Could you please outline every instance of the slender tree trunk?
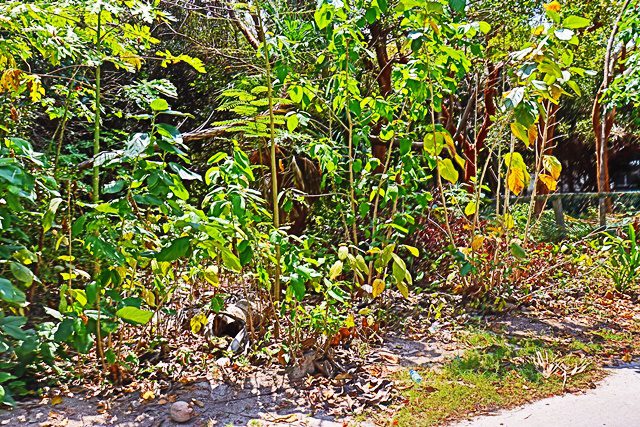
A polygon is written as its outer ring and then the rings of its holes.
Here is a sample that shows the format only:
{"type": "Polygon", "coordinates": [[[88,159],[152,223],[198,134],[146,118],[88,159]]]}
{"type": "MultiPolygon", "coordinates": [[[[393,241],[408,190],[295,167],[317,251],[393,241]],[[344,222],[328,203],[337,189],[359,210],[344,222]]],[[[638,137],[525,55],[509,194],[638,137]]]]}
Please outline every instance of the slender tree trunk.
{"type": "MultiPolygon", "coordinates": [[[[599,192],[607,192],[609,186],[608,157],[608,139],[615,115],[615,109],[608,111],[605,105],[601,105],[601,94],[605,93],[611,79],[615,64],[615,58],[612,58],[612,54],[615,38],[619,28],[619,24],[622,17],[632,0],[626,0],[623,4],[620,11],[615,20],[608,41],[605,55],[603,71],[603,80],[601,89],[596,95],[594,102],[593,114],[594,132],[596,135],[596,141],[598,174],[598,188],[599,192]]],[[[599,197],[599,222],[602,227],[606,225],[607,202],[606,197],[599,197]]]]}

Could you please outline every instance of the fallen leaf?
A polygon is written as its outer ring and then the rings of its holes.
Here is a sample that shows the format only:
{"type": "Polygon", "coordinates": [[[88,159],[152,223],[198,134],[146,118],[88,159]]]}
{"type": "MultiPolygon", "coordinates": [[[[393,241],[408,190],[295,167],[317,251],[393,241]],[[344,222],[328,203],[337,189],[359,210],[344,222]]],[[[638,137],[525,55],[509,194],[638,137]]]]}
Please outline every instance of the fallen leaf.
{"type": "Polygon", "coordinates": [[[146,390],[148,391],[143,392],[141,396],[143,400],[151,400],[155,398],[155,394],[154,391],[150,390],[146,390]]]}

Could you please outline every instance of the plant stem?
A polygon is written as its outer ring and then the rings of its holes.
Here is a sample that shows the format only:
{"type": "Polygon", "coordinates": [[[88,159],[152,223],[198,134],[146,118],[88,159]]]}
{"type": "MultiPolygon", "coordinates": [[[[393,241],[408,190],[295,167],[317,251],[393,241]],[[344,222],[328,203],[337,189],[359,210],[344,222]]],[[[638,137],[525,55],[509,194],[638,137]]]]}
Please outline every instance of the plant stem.
{"type": "MultiPolygon", "coordinates": [[[[273,225],[277,230],[280,226],[278,195],[278,178],[275,137],[275,121],[273,95],[273,85],[271,73],[271,67],[269,51],[261,15],[261,8],[258,2],[258,11],[257,15],[259,24],[260,35],[263,42],[266,76],[265,74],[267,89],[269,120],[270,158],[271,179],[273,212],[273,225]]],[[[275,246],[276,254],[276,260],[273,291],[275,301],[279,301],[281,292],[280,273],[281,247],[277,242],[275,246]]]]}

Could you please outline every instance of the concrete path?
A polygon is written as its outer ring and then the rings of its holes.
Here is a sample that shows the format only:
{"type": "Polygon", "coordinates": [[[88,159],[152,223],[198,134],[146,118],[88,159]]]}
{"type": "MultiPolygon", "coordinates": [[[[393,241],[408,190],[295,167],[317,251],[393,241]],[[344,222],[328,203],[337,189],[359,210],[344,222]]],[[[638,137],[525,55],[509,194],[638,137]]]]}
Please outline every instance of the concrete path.
{"type": "Polygon", "coordinates": [[[602,426],[613,427],[640,427],[640,364],[636,363],[617,368],[607,368],[609,375],[594,389],[581,394],[571,394],[549,398],[508,411],[501,411],[494,415],[484,416],[458,424],[451,427],[598,427],[602,426]]]}

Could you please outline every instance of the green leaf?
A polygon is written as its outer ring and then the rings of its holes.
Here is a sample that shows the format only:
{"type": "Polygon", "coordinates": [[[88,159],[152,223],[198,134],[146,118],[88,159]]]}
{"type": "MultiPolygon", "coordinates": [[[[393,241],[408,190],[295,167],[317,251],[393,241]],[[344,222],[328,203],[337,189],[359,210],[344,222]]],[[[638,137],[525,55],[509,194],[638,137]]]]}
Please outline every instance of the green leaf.
{"type": "Polygon", "coordinates": [[[27,267],[20,263],[16,262],[11,262],[10,269],[15,279],[21,282],[26,286],[30,286],[33,282],[35,278],[34,273],[27,267]]]}
{"type": "Polygon", "coordinates": [[[339,260],[337,260],[332,266],[330,269],[329,274],[329,278],[332,280],[336,279],[342,272],[343,268],[343,262],[339,260]]]}
{"type": "Polygon", "coordinates": [[[164,248],[156,255],[156,259],[161,262],[170,262],[184,256],[188,253],[190,247],[190,243],[191,239],[188,237],[182,237],[173,241],[169,246],[164,248]]]}
{"type": "Polygon", "coordinates": [[[323,4],[321,7],[314,12],[314,18],[315,22],[319,29],[324,29],[330,24],[333,19],[334,13],[332,7],[327,4],[323,4]]]}
{"type": "Polygon", "coordinates": [[[451,159],[448,158],[443,160],[438,159],[439,172],[442,178],[452,183],[456,183],[458,180],[459,174],[452,162],[451,159]]]}
{"type": "Polygon", "coordinates": [[[153,316],[153,311],[144,310],[131,306],[127,306],[120,309],[115,314],[120,318],[128,322],[136,324],[145,324],[149,322],[153,316]]]}
{"type": "Polygon", "coordinates": [[[151,109],[154,111],[164,111],[169,109],[169,106],[167,101],[161,98],[158,98],[153,100],[150,104],[151,109]]]}
{"type": "Polygon", "coordinates": [[[465,10],[466,4],[466,0],[449,0],[449,4],[452,9],[457,12],[461,12],[465,10]]]}
{"type": "Polygon", "coordinates": [[[12,285],[10,281],[0,277],[0,299],[6,302],[18,305],[23,305],[26,301],[26,297],[24,293],[12,285]]]}
{"type": "Polygon", "coordinates": [[[586,27],[590,24],[590,20],[586,18],[574,15],[570,15],[564,19],[562,25],[567,28],[573,29],[577,29],[586,27]]]}
{"type": "Polygon", "coordinates": [[[510,247],[511,252],[515,257],[520,259],[524,259],[527,257],[526,252],[520,245],[516,243],[512,243],[510,247]]]}
{"type": "Polygon", "coordinates": [[[44,232],[48,231],[51,227],[53,223],[54,217],[62,200],[61,198],[52,198],[49,203],[49,207],[43,218],[43,230],[44,232]]]}
{"type": "Polygon", "coordinates": [[[228,249],[226,248],[222,248],[221,253],[224,266],[229,269],[236,272],[240,272],[242,268],[239,258],[228,249]]]}
{"type": "Polygon", "coordinates": [[[286,125],[287,123],[287,129],[291,132],[293,132],[297,127],[299,123],[299,120],[297,114],[293,113],[295,114],[288,115],[286,125]]]}
{"type": "Polygon", "coordinates": [[[54,342],[64,342],[70,337],[73,332],[73,328],[74,322],[72,318],[67,318],[62,321],[58,326],[54,334],[54,342]]]}
{"type": "Polygon", "coordinates": [[[374,7],[367,9],[366,13],[365,14],[365,18],[369,24],[372,24],[377,18],[377,12],[376,8],[372,8],[374,7]]]}
{"type": "Polygon", "coordinates": [[[292,85],[287,91],[291,99],[294,103],[299,103],[302,101],[303,97],[303,88],[300,86],[296,85],[292,85]]]}

